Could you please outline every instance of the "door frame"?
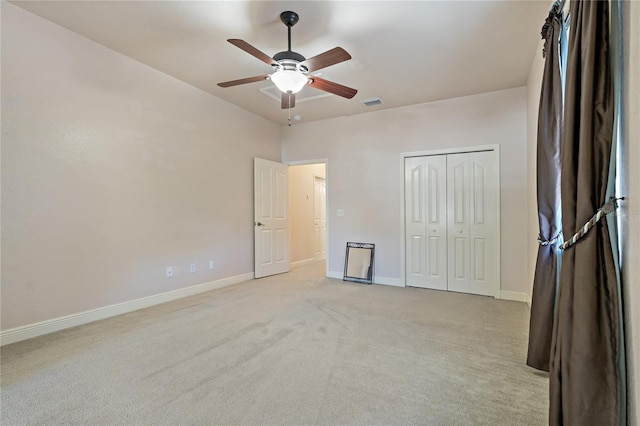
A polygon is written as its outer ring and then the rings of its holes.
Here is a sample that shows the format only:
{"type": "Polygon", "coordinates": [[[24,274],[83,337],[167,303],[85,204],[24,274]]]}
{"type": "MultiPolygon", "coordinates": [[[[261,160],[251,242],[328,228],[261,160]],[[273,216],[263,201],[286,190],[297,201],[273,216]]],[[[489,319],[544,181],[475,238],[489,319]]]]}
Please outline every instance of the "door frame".
{"type": "MultiPolygon", "coordinates": [[[[401,273],[401,280],[402,286],[407,287],[406,280],[406,258],[405,235],[405,208],[406,204],[405,187],[405,158],[415,157],[477,152],[480,151],[495,151],[497,156],[497,169],[499,179],[498,186],[500,193],[502,188],[501,182],[500,151],[500,144],[490,144],[488,145],[481,145],[449,148],[419,151],[405,152],[400,154],[400,192],[401,196],[400,221],[401,273]]],[[[497,198],[497,233],[496,237],[497,253],[497,283],[494,297],[500,300],[501,284],[501,272],[500,267],[501,253],[500,234],[501,223],[500,210],[500,194],[497,198]]]]}
{"type": "Polygon", "coordinates": [[[325,270],[325,277],[329,277],[330,256],[331,250],[329,249],[330,245],[330,216],[329,212],[331,211],[330,207],[329,190],[329,158],[320,158],[322,159],[299,160],[282,162],[290,166],[321,164],[325,165],[326,198],[326,206],[325,204],[326,212],[326,247],[325,270]]]}

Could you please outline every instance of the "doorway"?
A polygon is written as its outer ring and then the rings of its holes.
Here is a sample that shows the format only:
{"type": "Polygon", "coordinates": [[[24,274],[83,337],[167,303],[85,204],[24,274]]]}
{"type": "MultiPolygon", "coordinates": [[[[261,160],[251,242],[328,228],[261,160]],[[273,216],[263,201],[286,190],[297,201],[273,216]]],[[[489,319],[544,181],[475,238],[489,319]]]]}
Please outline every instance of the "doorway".
{"type": "Polygon", "coordinates": [[[326,163],[316,163],[295,164],[289,165],[289,208],[291,223],[290,235],[291,257],[292,266],[299,265],[319,260],[326,260],[327,256],[327,186],[326,163]]]}

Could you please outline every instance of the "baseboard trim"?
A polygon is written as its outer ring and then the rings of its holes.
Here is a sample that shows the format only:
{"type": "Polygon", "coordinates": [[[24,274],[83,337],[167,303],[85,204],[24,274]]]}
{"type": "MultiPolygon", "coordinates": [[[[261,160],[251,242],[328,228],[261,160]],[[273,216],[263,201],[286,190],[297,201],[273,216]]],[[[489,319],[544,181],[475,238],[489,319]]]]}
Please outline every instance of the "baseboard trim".
{"type": "Polygon", "coordinates": [[[500,299],[505,300],[516,301],[520,302],[529,303],[529,297],[527,293],[500,290],[500,299]]]}
{"type": "MultiPolygon", "coordinates": [[[[522,302],[526,303],[530,306],[531,303],[529,295],[525,293],[509,291],[505,291],[501,290],[499,293],[499,299],[506,300],[522,302]]],[[[407,287],[402,283],[401,279],[396,278],[384,277],[374,277],[374,283],[377,284],[387,285],[399,287],[407,287]]],[[[333,271],[329,271],[326,277],[338,279],[343,280],[343,272],[333,271]]]]}
{"type": "Polygon", "coordinates": [[[116,304],[83,312],[10,329],[0,332],[0,346],[6,345],[50,333],[104,319],[194,295],[228,286],[253,279],[255,274],[251,272],[200,284],[155,295],[116,304]]]}
{"type": "MultiPolygon", "coordinates": [[[[379,276],[374,276],[374,284],[386,285],[398,287],[405,287],[400,278],[394,278],[379,276]]],[[[326,277],[338,279],[342,280],[344,276],[344,272],[340,271],[341,272],[335,271],[329,271],[326,277]]]]}
{"type": "Polygon", "coordinates": [[[291,263],[291,268],[295,268],[313,263],[319,259],[312,258],[308,258],[310,259],[306,259],[294,262],[291,263]]]}

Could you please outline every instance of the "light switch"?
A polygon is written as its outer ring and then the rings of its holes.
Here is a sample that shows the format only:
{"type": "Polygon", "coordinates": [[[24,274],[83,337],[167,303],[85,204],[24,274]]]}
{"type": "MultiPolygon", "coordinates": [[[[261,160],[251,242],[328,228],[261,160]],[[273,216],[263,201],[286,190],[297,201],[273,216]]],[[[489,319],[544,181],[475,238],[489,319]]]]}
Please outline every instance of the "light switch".
{"type": "Polygon", "coordinates": [[[337,212],[337,216],[342,217],[346,214],[345,213],[344,209],[338,209],[337,212]]]}

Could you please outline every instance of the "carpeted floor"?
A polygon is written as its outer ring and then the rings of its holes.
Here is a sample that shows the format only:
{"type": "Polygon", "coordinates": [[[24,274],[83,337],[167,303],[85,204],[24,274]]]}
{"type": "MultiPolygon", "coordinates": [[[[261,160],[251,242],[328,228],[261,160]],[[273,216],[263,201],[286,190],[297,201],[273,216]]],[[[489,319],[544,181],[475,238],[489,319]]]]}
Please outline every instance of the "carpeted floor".
{"type": "Polygon", "coordinates": [[[252,281],[3,347],[1,351],[0,421],[3,425],[26,424],[236,424],[323,424],[542,425],[547,423],[547,377],[525,366],[528,320],[527,305],[477,296],[418,289],[350,283],[324,278],[324,262],[317,262],[282,275],[252,281]]]}

